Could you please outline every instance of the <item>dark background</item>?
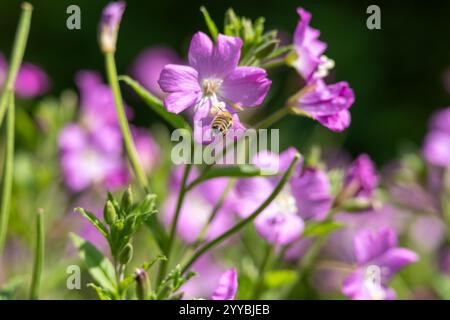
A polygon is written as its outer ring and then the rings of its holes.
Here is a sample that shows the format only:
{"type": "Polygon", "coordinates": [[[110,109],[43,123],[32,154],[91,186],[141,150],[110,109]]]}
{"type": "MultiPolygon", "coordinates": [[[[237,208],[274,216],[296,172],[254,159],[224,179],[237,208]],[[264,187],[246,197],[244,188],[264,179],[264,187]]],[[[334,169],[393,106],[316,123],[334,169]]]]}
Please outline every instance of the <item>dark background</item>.
{"type": "MultiPolygon", "coordinates": [[[[119,73],[125,73],[141,49],[157,44],[169,45],[184,57],[190,38],[195,31],[206,29],[198,7],[205,5],[216,22],[221,28],[225,10],[232,6],[237,13],[254,19],[260,16],[266,17],[266,28],[278,28],[290,37],[298,21],[296,7],[301,6],[313,13],[312,25],[322,31],[321,39],[328,43],[327,55],[336,61],[336,67],[332,77],[334,81],[347,80],[355,90],[356,102],[352,109],[353,122],[350,128],[343,134],[332,133],[307,120],[296,118],[286,119],[280,123],[283,146],[293,144],[301,149],[313,136],[316,142],[327,145],[341,144],[353,154],[367,152],[380,164],[396,156],[401,149],[410,146],[419,147],[426,131],[426,122],[433,110],[450,105],[450,95],[443,86],[443,73],[450,65],[450,1],[398,1],[380,2],[316,0],[312,1],[210,1],[172,0],[146,1],[128,0],[119,38],[117,58],[119,73]],[[378,4],[381,8],[382,29],[370,31],[366,27],[366,9],[369,4],[378,4]]],[[[103,72],[103,60],[97,45],[97,25],[101,10],[108,1],[86,0],[30,0],[35,7],[30,38],[25,60],[39,64],[51,75],[54,95],[66,88],[74,88],[73,75],[80,69],[95,69],[103,72]],[[66,25],[66,7],[74,3],[81,7],[81,30],[67,30],[66,25]]],[[[0,51],[9,55],[19,13],[19,0],[1,0],[0,21],[0,51]]],[[[273,94],[266,112],[272,112],[293,89],[285,84],[294,79],[294,72],[286,68],[269,76],[274,80],[273,94]]],[[[134,102],[138,116],[136,121],[142,124],[154,121],[144,108],[139,108],[139,102],[134,102]]]]}

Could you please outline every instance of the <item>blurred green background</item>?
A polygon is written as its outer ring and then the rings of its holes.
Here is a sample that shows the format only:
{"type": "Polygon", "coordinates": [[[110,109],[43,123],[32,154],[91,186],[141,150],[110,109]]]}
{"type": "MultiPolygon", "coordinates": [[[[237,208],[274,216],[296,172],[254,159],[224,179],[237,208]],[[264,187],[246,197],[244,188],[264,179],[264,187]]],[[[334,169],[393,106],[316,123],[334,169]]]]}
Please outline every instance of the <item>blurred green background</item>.
{"type": "MultiPolygon", "coordinates": [[[[225,10],[232,6],[237,13],[251,18],[266,17],[266,28],[276,28],[290,38],[298,20],[295,8],[301,6],[313,13],[312,25],[322,31],[321,39],[329,44],[327,55],[336,61],[336,67],[332,77],[333,81],[347,80],[355,90],[356,102],[352,109],[353,122],[350,128],[343,134],[332,133],[309,120],[291,117],[279,123],[283,147],[293,144],[303,151],[311,139],[324,145],[342,145],[353,154],[368,152],[380,165],[397,155],[399,150],[410,145],[419,147],[426,130],[426,122],[433,110],[450,105],[450,93],[445,90],[443,83],[443,73],[450,65],[450,41],[446,40],[450,32],[450,1],[422,1],[414,3],[401,1],[376,2],[381,8],[382,29],[371,31],[366,28],[366,7],[374,2],[356,1],[282,1],[212,1],[176,0],[148,1],[128,0],[119,38],[117,58],[119,72],[125,73],[139,52],[149,46],[159,44],[170,46],[184,57],[191,35],[198,30],[207,31],[198,7],[205,5],[216,22],[221,27],[225,10]]],[[[30,39],[25,59],[41,66],[50,74],[53,84],[52,94],[58,94],[66,88],[74,88],[73,76],[79,69],[95,69],[103,72],[103,61],[96,42],[98,20],[101,10],[108,1],[78,0],[30,0],[35,8],[30,39]],[[66,25],[66,7],[75,3],[81,7],[81,30],[67,30],[66,25]]],[[[9,55],[18,17],[20,0],[2,0],[0,6],[0,51],[9,55]]],[[[271,112],[283,103],[283,98],[296,90],[295,72],[286,68],[270,75],[275,84],[266,111],[271,112]]],[[[155,120],[146,108],[140,106],[138,101],[132,100],[138,115],[136,122],[146,124],[155,120]]]]}

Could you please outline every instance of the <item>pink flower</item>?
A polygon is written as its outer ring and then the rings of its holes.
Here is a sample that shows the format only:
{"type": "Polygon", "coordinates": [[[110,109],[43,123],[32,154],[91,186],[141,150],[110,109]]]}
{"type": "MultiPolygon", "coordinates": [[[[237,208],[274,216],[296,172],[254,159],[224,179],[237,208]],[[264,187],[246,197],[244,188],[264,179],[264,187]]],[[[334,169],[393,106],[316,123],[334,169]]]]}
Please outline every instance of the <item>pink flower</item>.
{"type": "Polygon", "coordinates": [[[328,86],[321,78],[308,84],[309,90],[307,90],[299,96],[295,103],[294,111],[298,111],[300,113],[304,113],[320,123],[321,124],[331,130],[339,132],[345,130],[350,125],[351,119],[349,110],[355,100],[353,91],[347,82],[339,82],[328,86]]]}
{"type": "Polygon", "coordinates": [[[395,292],[386,285],[400,269],[418,260],[417,254],[409,249],[397,247],[397,236],[394,230],[389,228],[384,228],[376,232],[369,230],[362,230],[354,237],[353,244],[353,251],[356,258],[357,265],[357,269],[345,279],[342,290],[345,295],[352,299],[364,300],[381,299],[395,299],[395,292]]]}
{"type": "Polygon", "coordinates": [[[158,82],[161,72],[166,65],[171,64],[181,64],[181,59],[172,49],[164,47],[153,47],[146,49],[138,55],[131,69],[131,74],[147,89],[156,96],[163,99],[166,95],[161,89],[158,82]]]}
{"type": "MultiPolygon", "coordinates": [[[[35,65],[30,63],[25,62],[21,66],[17,75],[15,86],[15,91],[19,97],[24,98],[32,98],[40,96],[46,93],[50,88],[50,80],[48,76],[42,69],[35,65]]],[[[5,59],[0,52],[0,87],[3,86],[6,80],[8,65],[5,59]]]]}
{"type": "Polygon", "coordinates": [[[320,35],[320,31],[309,26],[311,19],[311,14],[302,8],[298,8],[297,11],[300,17],[300,20],[295,31],[293,42],[298,57],[294,63],[294,66],[302,77],[307,81],[319,75],[323,77],[328,66],[332,67],[331,61],[326,59],[323,54],[326,49],[327,45],[318,39],[320,35]]]}
{"type": "Polygon", "coordinates": [[[362,154],[354,161],[349,169],[345,178],[344,185],[344,189],[348,190],[349,193],[348,196],[365,197],[370,198],[378,184],[378,178],[374,164],[368,155],[362,154]]]}
{"type": "Polygon", "coordinates": [[[424,144],[422,150],[424,158],[431,164],[440,167],[446,167],[450,166],[450,107],[436,112],[432,117],[430,121],[430,131],[425,138],[424,144]]]}
{"type": "Polygon", "coordinates": [[[233,124],[231,129],[242,131],[243,127],[235,111],[242,108],[258,106],[263,102],[271,85],[271,81],[267,79],[266,70],[256,67],[238,66],[242,42],[240,38],[227,36],[219,34],[216,46],[206,34],[199,32],[193,36],[189,50],[189,66],[177,65],[170,64],[165,66],[160,76],[159,83],[161,89],[169,95],[163,100],[168,112],[179,113],[189,108],[194,107],[194,132],[195,140],[200,143],[210,141],[213,134],[211,127],[211,122],[220,111],[227,111],[233,114],[233,124]]]}
{"type": "Polygon", "coordinates": [[[212,300],[234,300],[236,296],[238,285],[237,272],[235,267],[224,272],[220,278],[219,283],[216,289],[211,297],[212,300]]]}

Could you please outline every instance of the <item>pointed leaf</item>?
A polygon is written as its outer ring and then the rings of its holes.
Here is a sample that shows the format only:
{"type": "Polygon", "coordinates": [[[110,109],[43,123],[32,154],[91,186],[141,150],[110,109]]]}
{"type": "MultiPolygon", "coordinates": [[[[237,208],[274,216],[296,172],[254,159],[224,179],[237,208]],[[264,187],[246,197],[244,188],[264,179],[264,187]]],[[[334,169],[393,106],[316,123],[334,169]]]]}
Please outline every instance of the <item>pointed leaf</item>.
{"type": "Polygon", "coordinates": [[[74,210],[78,212],[81,214],[87,219],[89,220],[89,222],[101,232],[104,237],[107,237],[108,233],[108,230],[106,226],[92,213],[83,209],[84,208],[77,208],[74,210]]]}

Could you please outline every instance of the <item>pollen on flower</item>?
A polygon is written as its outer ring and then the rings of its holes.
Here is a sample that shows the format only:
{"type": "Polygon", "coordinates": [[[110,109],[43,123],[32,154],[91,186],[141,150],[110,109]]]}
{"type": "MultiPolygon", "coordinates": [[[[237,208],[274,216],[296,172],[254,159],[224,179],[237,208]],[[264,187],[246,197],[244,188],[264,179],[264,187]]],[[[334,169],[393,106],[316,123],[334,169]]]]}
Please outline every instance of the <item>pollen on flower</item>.
{"type": "Polygon", "coordinates": [[[220,101],[216,103],[214,103],[212,104],[210,110],[210,115],[213,116],[217,115],[220,111],[225,111],[226,107],[224,102],[220,101]]]}
{"type": "Polygon", "coordinates": [[[202,82],[202,88],[203,94],[208,96],[215,95],[220,87],[223,81],[219,79],[204,79],[202,82]]]}

